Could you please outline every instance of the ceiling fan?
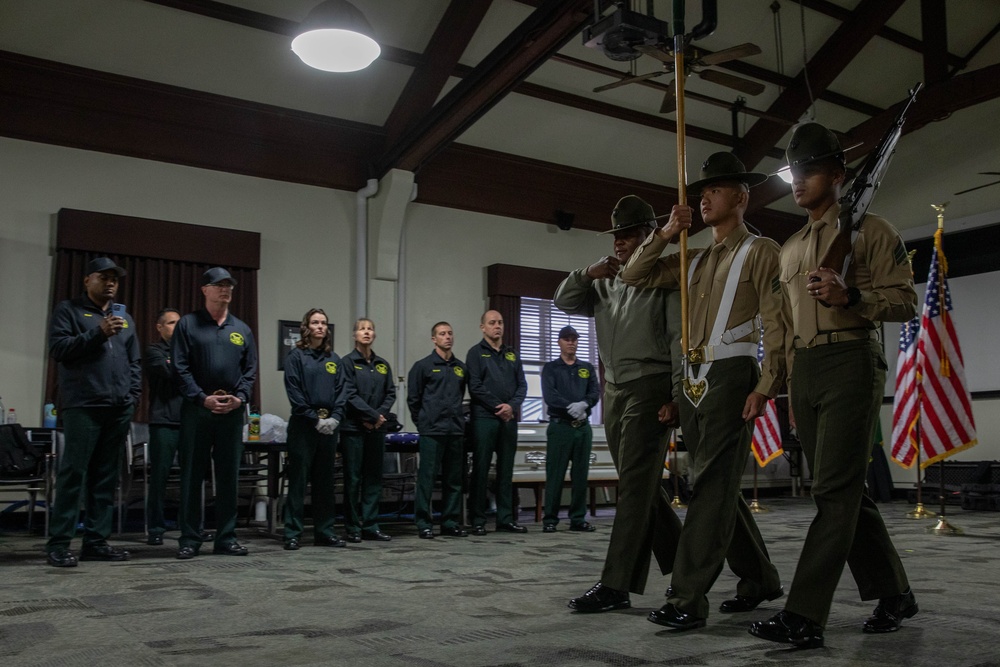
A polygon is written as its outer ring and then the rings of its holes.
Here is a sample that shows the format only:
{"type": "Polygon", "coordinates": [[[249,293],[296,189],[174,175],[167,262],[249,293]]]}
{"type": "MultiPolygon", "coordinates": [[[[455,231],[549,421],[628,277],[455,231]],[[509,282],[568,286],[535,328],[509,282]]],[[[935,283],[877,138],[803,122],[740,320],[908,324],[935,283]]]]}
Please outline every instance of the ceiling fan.
{"type": "MultiPolygon", "coordinates": [[[[976,190],[994,185],[1000,184],[1000,179],[989,183],[971,188],[955,193],[955,195],[959,195],[974,191],[976,190]]],[[[993,171],[991,172],[979,172],[980,175],[1000,176],[1000,172],[993,171]]]]}
{"type": "MultiPolygon", "coordinates": [[[[700,78],[752,96],[758,95],[765,90],[764,84],[713,69],[705,69],[711,66],[762,53],[757,44],[746,43],[716,52],[710,52],[690,46],[685,55],[685,75],[695,74],[700,78]]],[[[664,66],[659,70],[639,75],[627,75],[617,81],[594,88],[593,92],[597,93],[660,76],[666,73],[674,73],[674,55],[671,49],[665,45],[636,44],[631,47],[636,51],[662,61],[664,66]]],[[[676,106],[672,84],[661,105],[660,113],[671,113],[676,106]]]]}

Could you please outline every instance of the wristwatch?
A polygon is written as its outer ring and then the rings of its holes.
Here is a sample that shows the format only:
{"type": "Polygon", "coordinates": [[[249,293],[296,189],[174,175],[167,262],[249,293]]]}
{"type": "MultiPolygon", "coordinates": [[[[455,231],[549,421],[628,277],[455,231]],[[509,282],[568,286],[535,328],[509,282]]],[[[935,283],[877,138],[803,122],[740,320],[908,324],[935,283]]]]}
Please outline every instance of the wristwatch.
{"type": "Polygon", "coordinates": [[[847,288],[847,302],[844,308],[852,308],[860,301],[861,297],[861,291],[856,287],[852,286],[847,288]]]}

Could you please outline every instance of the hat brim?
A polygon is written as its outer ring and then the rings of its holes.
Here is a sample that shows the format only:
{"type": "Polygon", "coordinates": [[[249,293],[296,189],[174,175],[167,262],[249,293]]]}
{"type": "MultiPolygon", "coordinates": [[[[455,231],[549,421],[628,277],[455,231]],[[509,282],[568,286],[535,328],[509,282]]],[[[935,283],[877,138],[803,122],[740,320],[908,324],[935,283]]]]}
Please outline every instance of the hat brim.
{"type": "Polygon", "coordinates": [[[610,234],[614,234],[618,232],[625,231],[638,227],[647,227],[651,229],[656,225],[652,219],[648,221],[644,221],[618,226],[606,231],[598,232],[598,235],[610,234]]]}
{"type": "Polygon", "coordinates": [[[698,180],[687,185],[687,189],[692,192],[700,190],[707,185],[719,182],[741,182],[752,188],[762,183],[768,179],[768,175],[756,172],[742,172],[738,173],[720,175],[698,180]]]}
{"type": "Polygon", "coordinates": [[[860,147],[865,142],[859,142],[845,148],[835,151],[829,152],[816,156],[807,156],[788,163],[788,167],[790,168],[819,161],[838,156],[846,162],[846,153],[851,150],[860,147]]]}

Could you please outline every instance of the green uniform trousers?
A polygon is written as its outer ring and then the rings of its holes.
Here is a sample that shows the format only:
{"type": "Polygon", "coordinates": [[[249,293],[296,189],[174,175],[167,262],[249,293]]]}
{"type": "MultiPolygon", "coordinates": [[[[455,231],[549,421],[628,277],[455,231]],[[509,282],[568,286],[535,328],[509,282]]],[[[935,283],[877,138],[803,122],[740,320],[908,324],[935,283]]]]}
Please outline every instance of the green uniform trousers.
{"type": "Polygon", "coordinates": [[[318,432],[312,419],[293,415],[290,419],[287,433],[288,455],[286,470],[288,478],[288,487],[284,513],[284,540],[300,539],[303,532],[304,510],[307,484],[311,488],[314,539],[319,540],[335,536],[335,465],[338,433],[325,435],[318,432]]]}
{"type": "Polygon", "coordinates": [[[149,482],[146,505],[147,527],[150,536],[161,536],[166,530],[164,511],[167,479],[174,462],[180,437],[180,427],[169,425],[149,425],[150,436],[148,450],[149,462],[149,482]]]}
{"type": "Polygon", "coordinates": [[[756,360],[748,356],[714,362],[707,375],[709,389],[697,408],[684,396],[679,403],[684,442],[690,457],[693,482],[692,492],[678,546],[671,582],[672,594],[667,601],[683,611],[699,618],[707,618],[709,614],[707,594],[721,572],[725,560],[739,579],[736,594],[751,597],[762,597],[777,590],[781,584],[777,570],[772,564],[755,520],[741,492],[741,480],[750,452],[753,424],[743,421],[742,413],[747,397],[756,387],[760,373],[756,360]]]}
{"type": "Polygon", "coordinates": [[[244,412],[238,409],[224,415],[214,414],[209,410],[186,400],[181,408],[181,432],[178,447],[178,454],[181,467],[181,491],[179,517],[180,536],[179,547],[188,546],[200,551],[202,516],[202,483],[209,474],[210,464],[214,461],[214,508],[216,527],[215,546],[220,548],[236,541],[235,531],[238,505],[238,473],[243,452],[242,431],[244,412]]]}
{"type": "Polygon", "coordinates": [[[469,502],[473,526],[482,526],[486,524],[487,494],[489,471],[494,453],[496,453],[496,522],[498,526],[513,523],[512,479],[514,462],[517,446],[517,422],[513,420],[506,422],[491,418],[477,418],[472,420],[474,440],[473,467],[469,502]]]}
{"type": "Polygon", "coordinates": [[[367,431],[355,433],[341,433],[341,451],[344,465],[345,509],[345,526],[347,534],[356,534],[379,531],[378,516],[382,490],[382,477],[385,448],[385,437],[382,431],[367,431]]]}
{"type": "Polygon", "coordinates": [[[84,547],[104,543],[111,534],[114,510],[114,496],[118,480],[120,459],[135,406],[122,407],[68,408],[61,411],[65,441],[65,446],[59,460],[54,501],[50,519],[50,536],[45,549],[50,552],[58,548],[68,548],[77,528],[82,495],[85,517],[83,543],[84,547]]]}
{"type": "Polygon", "coordinates": [[[811,494],[818,511],[807,533],[785,608],[825,627],[835,590],[846,562],[849,566],[863,600],[871,600],[903,593],[908,587],[906,574],[875,503],[864,492],[875,425],[882,401],[887,365],[879,342],[863,340],[837,343],[796,351],[791,397],[798,433],[812,476],[811,494]]]}
{"type": "Polygon", "coordinates": [[[583,524],[586,518],[589,463],[592,446],[592,429],[589,423],[585,422],[576,427],[564,421],[553,419],[547,428],[546,461],[546,477],[543,525],[556,525],[559,521],[558,514],[561,503],[563,486],[567,468],[570,463],[571,489],[569,516],[571,526],[583,524]]]}
{"type": "Polygon", "coordinates": [[[420,457],[415,498],[415,520],[418,530],[432,529],[433,524],[431,501],[435,479],[440,471],[442,495],[441,524],[442,528],[452,528],[460,526],[462,494],[462,470],[464,458],[463,443],[463,435],[422,435],[419,440],[419,453],[420,457]]]}
{"type": "Polygon", "coordinates": [[[606,383],[604,396],[605,430],[610,452],[619,476],[616,512],[601,581],[605,586],[642,595],[648,577],[651,553],[655,556],[662,574],[671,573],[682,524],[670,506],[670,498],[661,486],[669,431],[658,421],[658,409],[671,400],[671,378],[669,374],[658,374],[619,384],[606,383]]]}

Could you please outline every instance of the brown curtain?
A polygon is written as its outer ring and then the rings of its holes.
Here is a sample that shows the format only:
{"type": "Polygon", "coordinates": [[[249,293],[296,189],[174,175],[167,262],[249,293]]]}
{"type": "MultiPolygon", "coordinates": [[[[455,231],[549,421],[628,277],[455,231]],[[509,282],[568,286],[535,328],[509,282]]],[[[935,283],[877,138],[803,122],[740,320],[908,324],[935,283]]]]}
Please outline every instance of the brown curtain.
{"type": "MultiPolygon", "coordinates": [[[[204,302],[200,288],[202,272],[214,266],[226,266],[238,284],[233,294],[232,313],[250,326],[258,343],[259,354],[257,276],[259,265],[259,234],[149,219],[64,209],[59,212],[51,308],[61,300],[82,296],[85,265],[96,256],[108,256],[128,272],[119,287],[116,302],[124,304],[136,325],[138,338],[143,352],[148,345],[160,339],[155,327],[157,315],[164,307],[171,307],[184,314],[202,307],[204,302]]],[[[55,363],[49,360],[45,393],[46,401],[59,405],[55,363]]],[[[145,391],[134,420],[146,421],[148,401],[145,391]]],[[[259,376],[254,388],[253,404],[260,406],[259,376]]]]}

